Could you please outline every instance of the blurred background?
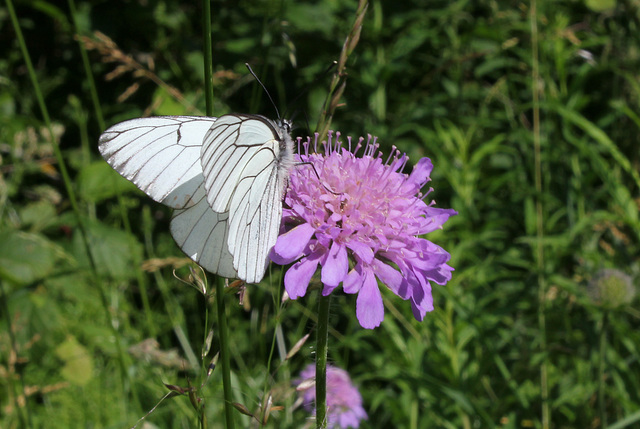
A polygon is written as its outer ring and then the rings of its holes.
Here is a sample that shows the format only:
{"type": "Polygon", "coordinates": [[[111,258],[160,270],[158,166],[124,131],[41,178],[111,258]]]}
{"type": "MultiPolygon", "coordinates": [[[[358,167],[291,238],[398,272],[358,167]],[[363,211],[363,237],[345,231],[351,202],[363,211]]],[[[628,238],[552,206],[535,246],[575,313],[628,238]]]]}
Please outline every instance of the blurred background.
{"type": "MultiPolygon", "coordinates": [[[[572,0],[551,2],[486,0],[376,2],[369,2],[359,43],[347,59],[345,89],[331,127],[351,136],[375,134],[387,154],[393,144],[415,161],[426,156],[434,162],[430,195],[439,207],[456,209],[460,213],[427,238],[450,251],[455,272],[447,286],[433,286],[435,310],[421,322],[413,320],[409,303],[384,290],[385,320],[375,331],[361,329],[355,317],[355,296],[336,292],[332,302],[329,360],[348,371],[360,389],[369,418],[362,428],[636,428],[640,419],[640,309],[638,305],[640,150],[640,2],[633,0],[572,0]]],[[[98,135],[109,126],[126,119],[152,115],[202,115],[205,110],[201,3],[175,0],[18,0],[0,5],[0,323],[0,428],[130,428],[169,392],[163,384],[196,387],[212,429],[223,427],[221,379],[216,371],[207,379],[206,367],[218,347],[215,323],[211,352],[202,360],[203,343],[215,317],[211,301],[178,279],[190,276],[185,260],[169,233],[170,210],[152,201],[112,170],[97,154],[98,135]],[[13,3],[42,95],[40,102],[8,11],[13,3]],[[95,271],[89,264],[82,237],[86,237],[96,261],[95,271]],[[83,235],[73,207],[86,224],[83,235]],[[58,146],[68,174],[55,155],[58,146]]],[[[244,65],[250,62],[285,117],[294,117],[294,136],[305,136],[316,127],[333,72],[324,72],[338,56],[355,20],[357,2],[342,0],[305,1],[216,1],[212,1],[212,18],[215,115],[238,111],[276,117],[273,107],[244,65]]],[[[284,356],[302,336],[314,332],[315,294],[281,304],[281,269],[275,265],[261,285],[247,286],[242,306],[232,292],[227,296],[235,399],[253,413],[270,393],[275,407],[265,427],[296,428],[311,424],[290,383],[314,357],[312,339],[290,360],[284,356]]],[[[165,399],[140,427],[177,428],[196,427],[197,419],[187,395],[165,399]]],[[[260,427],[257,421],[237,413],[237,427],[260,427]]]]}

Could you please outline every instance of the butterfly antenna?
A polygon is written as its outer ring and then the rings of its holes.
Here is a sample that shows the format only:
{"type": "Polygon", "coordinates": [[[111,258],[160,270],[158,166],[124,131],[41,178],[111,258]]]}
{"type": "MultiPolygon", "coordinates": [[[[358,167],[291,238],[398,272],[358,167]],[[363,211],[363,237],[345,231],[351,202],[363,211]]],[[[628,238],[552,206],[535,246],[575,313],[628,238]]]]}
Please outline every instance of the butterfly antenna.
{"type": "Polygon", "coordinates": [[[281,118],[279,112],[276,105],[273,100],[269,92],[265,86],[258,77],[252,69],[250,65],[248,63],[244,63],[252,75],[261,86],[267,95],[273,106],[276,112],[277,116],[280,121],[281,118]]]}

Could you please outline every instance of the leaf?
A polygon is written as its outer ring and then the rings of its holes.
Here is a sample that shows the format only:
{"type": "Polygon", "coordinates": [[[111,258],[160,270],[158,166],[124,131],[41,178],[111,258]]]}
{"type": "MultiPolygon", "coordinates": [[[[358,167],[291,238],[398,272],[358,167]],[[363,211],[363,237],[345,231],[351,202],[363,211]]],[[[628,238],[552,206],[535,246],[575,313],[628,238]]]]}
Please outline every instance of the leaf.
{"type": "Polygon", "coordinates": [[[46,200],[41,200],[28,204],[19,210],[19,215],[22,223],[22,227],[30,226],[30,230],[33,232],[41,231],[51,225],[56,220],[56,210],[54,205],[50,202],[46,200]]]}
{"type": "Polygon", "coordinates": [[[631,165],[629,160],[620,150],[607,134],[595,124],[577,112],[557,103],[544,103],[544,106],[555,111],[565,119],[585,132],[598,143],[601,148],[610,154],[620,167],[634,179],[636,186],[640,188],[640,175],[631,165]]]}
{"type": "Polygon", "coordinates": [[[0,235],[0,277],[17,284],[27,284],[44,277],[51,273],[57,261],[66,256],[62,249],[39,234],[28,233],[17,231],[2,231],[0,235]]]}
{"type": "Polygon", "coordinates": [[[585,0],[585,5],[590,9],[595,12],[600,12],[613,11],[616,6],[616,0],[585,0]]]}
{"type": "Polygon", "coordinates": [[[82,199],[89,202],[97,203],[106,199],[114,197],[122,193],[131,192],[140,192],[131,182],[122,177],[104,161],[98,161],[87,165],[81,169],[77,179],[79,194],[82,199]]]}
{"type": "Polygon", "coordinates": [[[168,115],[185,115],[185,107],[178,101],[163,87],[158,87],[154,93],[152,104],[154,106],[153,113],[155,115],[161,116],[168,115]]]}
{"type": "Polygon", "coordinates": [[[94,364],[91,356],[85,347],[80,344],[74,336],[70,336],[55,349],[55,355],[65,362],[61,372],[64,379],[75,385],[82,386],[86,385],[93,377],[94,364]]]}
{"type": "MultiPolygon", "coordinates": [[[[89,245],[98,273],[116,279],[135,278],[135,270],[140,269],[137,265],[142,259],[142,246],[135,237],[115,228],[108,226],[97,221],[86,222],[86,227],[89,245]]],[[[74,234],[74,247],[78,261],[84,265],[89,264],[81,234],[78,229],[74,234]]]]}

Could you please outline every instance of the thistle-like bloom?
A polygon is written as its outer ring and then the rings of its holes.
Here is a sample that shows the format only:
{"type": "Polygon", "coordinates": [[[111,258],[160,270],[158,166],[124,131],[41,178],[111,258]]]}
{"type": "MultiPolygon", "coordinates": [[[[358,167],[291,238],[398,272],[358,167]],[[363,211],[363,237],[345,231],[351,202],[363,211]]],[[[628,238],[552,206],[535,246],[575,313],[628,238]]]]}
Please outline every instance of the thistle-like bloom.
{"type": "Polygon", "coordinates": [[[310,137],[303,143],[299,138],[297,161],[301,163],[292,170],[285,199],[286,207],[283,213],[284,230],[278,239],[271,255],[272,261],[282,265],[297,261],[285,274],[285,287],[290,298],[295,299],[305,294],[312,276],[320,264],[323,295],[327,296],[342,282],[344,292],[351,294],[357,293],[356,314],[361,326],[370,329],[379,326],[384,317],[383,301],[376,278],[404,300],[410,300],[414,316],[420,322],[433,307],[430,281],[443,285],[451,278],[452,268],[446,263],[451,257],[444,249],[419,236],[440,228],[449,217],[457,213],[453,210],[437,208],[423,200],[432,188],[424,196],[420,191],[429,179],[433,163],[427,158],[420,159],[409,175],[401,173],[409,158],[395,149],[384,163],[375,138],[360,138],[352,152],[351,138],[347,138],[347,148],[343,147],[339,133],[328,132],[328,142],[323,142],[324,153],[318,153],[319,142],[317,133],[312,146],[310,137]],[[363,156],[356,157],[359,149],[363,149],[363,156]]]}
{"type": "MultiPolygon", "coordinates": [[[[358,390],[352,383],[348,373],[344,370],[328,364],[326,368],[327,386],[327,428],[358,428],[361,420],[369,418],[362,406],[362,398],[358,390]]],[[[303,405],[307,411],[315,414],[315,409],[314,405],[315,397],[315,364],[309,364],[301,373],[299,378],[296,382],[297,390],[302,393],[303,405]]]]}
{"type": "Polygon", "coordinates": [[[596,273],[589,283],[587,290],[590,297],[596,304],[608,309],[615,309],[629,304],[633,301],[636,292],[632,278],[623,272],[617,269],[602,269],[596,273]]]}

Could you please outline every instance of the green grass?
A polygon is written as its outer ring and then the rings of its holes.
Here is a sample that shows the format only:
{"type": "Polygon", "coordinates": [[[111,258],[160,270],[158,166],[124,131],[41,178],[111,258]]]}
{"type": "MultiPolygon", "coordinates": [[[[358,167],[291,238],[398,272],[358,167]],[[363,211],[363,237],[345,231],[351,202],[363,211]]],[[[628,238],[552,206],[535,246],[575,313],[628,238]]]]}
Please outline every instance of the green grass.
{"type": "MultiPolygon", "coordinates": [[[[422,323],[413,320],[409,304],[386,292],[384,324],[370,332],[356,322],[354,296],[335,293],[330,307],[329,360],[348,370],[360,388],[369,417],[361,428],[472,428],[485,427],[620,428],[637,426],[640,419],[640,310],[636,296],[613,308],[593,302],[586,287],[603,268],[615,268],[631,276],[636,290],[640,273],[640,174],[640,10],[635,2],[537,2],[536,26],[532,26],[531,3],[449,1],[370,2],[360,40],[346,63],[347,83],[331,127],[352,135],[376,134],[386,154],[394,144],[416,161],[425,155],[433,159],[432,196],[440,207],[452,207],[460,213],[428,238],[452,253],[453,279],[447,286],[433,286],[435,309],[422,323]]],[[[111,169],[97,154],[97,139],[105,127],[122,120],[150,114],[204,114],[205,109],[200,3],[171,0],[112,2],[77,1],[74,20],[66,3],[44,1],[13,4],[35,73],[32,81],[5,2],[0,8],[0,301],[0,428],[131,427],[169,392],[164,383],[194,390],[203,401],[209,428],[224,428],[222,380],[218,369],[207,379],[206,368],[219,347],[215,304],[174,277],[170,258],[183,256],[167,231],[171,212],[145,196],[111,169]],[[203,343],[213,327],[212,351],[202,360],[203,343]],[[143,349],[139,344],[152,337],[158,347],[143,349]]],[[[242,112],[276,116],[264,94],[243,66],[248,61],[272,93],[280,110],[295,118],[294,135],[304,135],[316,125],[332,79],[323,72],[337,58],[355,17],[356,2],[326,1],[311,3],[262,1],[212,4],[214,114],[242,112]]],[[[316,294],[282,304],[281,269],[274,265],[264,282],[247,288],[243,307],[232,294],[226,295],[234,400],[255,413],[268,393],[282,410],[272,413],[266,427],[300,428],[308,421],[290,382],[314,357],[311,339],[291,360],[285,354],[307,333],[315,334],[316,294]]],[[[165,399],[145,421],[151,427],[174,428],[197,427],[198,419],[187,394],[165,399]]],[[[236,427],[260,427],[237,411],[236,427]]],[[[175,275],[186,279],[190,270],[181,266],[175,275]]]]}

